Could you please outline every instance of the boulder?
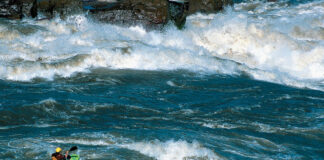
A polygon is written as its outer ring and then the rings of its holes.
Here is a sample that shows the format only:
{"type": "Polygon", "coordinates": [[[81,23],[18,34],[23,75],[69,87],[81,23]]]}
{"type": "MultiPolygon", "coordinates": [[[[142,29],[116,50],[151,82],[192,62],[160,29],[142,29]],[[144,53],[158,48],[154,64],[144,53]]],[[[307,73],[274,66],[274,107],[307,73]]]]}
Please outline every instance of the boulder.
{"type": "Polygon", "coordinates": [[[123,1],[103,2],[98,2],[94,1],[90,2],[84,2],[84,8],[90,10],[91,16],[95,19],[103,22],[107,22],[117,24],[131,25],[134,24],[141,24],[145,26],[145,27],[156,26],[167,23],[168,17],[168,0],[121,0],[123,1]]]}
{"type": "Polygon", "coordinates": [[[158,26],[166,24],[170,20],[174,22],[178,28],[182,28],[185,23],[187,16],[198,12],[209,13],[214,13],[218,11],[222,10],[225,5],[231,5],[233,1],[229,0],[83,0],[83,8],[91,11],[90,14],[94,19],[104,22],[119,24],[125,24],[129,25],[136,24],[141,24],[145,26],[158,26]]]}
{"type": "Polygon", "coordinates": [[[174,22],[178,28],[183,28],[181,27],[185,24],[186,18],[188,15],[193,14],[198,12],[207,13],[214,13],[222,10],[225,6],[229,5],[233,5],[233,1],[231,0],[169,0],[169,14],[170,20],[174,21],[174,22]]]}
{"type": "Polygon", "coordinates": [[[185,24],[186,18],[189,15],[197,12],[212,13],[222,10],[224,6],[232,4],[232,0],[0,0],[0,17],[4,17],[18,19],[24,17],[37,17],[38,14],[46,17],[39,17],[42,18],[50,18],[57,14],[64,18],[67,15],[84,11],[90,11],[89,15],[94,19],[102,22],[127,25],[141,24],[145,27],[152,28],[163,26],[171,20],[180,28],[185,24]]]}
{"type": "Polygon", "coordinates": [[[169,19],[174,22],[174,23],[180,30],[183,27],[186,21],[186,18],[188,14],[189,4],[187,0],[169,0],[169,6],[168,11],[169,15],[169,19]]]}
{"type": "Polygon", "coordinates": [[[34,4],[34,7],[37,8],[37,13],[42,13],[42,15],[48,18],[50,18],[54,16],[55,14],[59,14],[61,17],[65,17],[67,15],[79,12],[82,7],[82,2],[79,0],[36,0],[36,4],[34,4]]]}
{"type": "Polygon", "coordinates": [[[22,17],[22,13],[20,1],[16,0],[1,0],[0,3],[0,17],[2,17],[14,19],[20,19],[22,17]]]}
{"type": "Polygon", "coordinates": [[[23,17],[36,17],[37,10],[36,12],[35,9],[36,8],[33,8],[36,3],[36,0],[1,0],[0,3],[0,17],[4,17],[12,19],[20,19],[23,17]]]}
{"type": "Polygon", "coordinates": [[[34,0],[19,0],[22,2],[20,3],[22,10],[21,9],[22,13],[22,16],[25,17],[35,17],[35,14],[37,14],[37,10],[36,12],[35,9],[34,10],[33,5],[35,5],[36,1],[34,0]]]}
{"type": "Polygon", "coordinates": [[[230,0],[188,0],[189,2],[188,14],[193,14],[197,12],[208,13],[213,13],[222,10],[224,6],[228,5],[232,5],[232,1],[230,0]]]}

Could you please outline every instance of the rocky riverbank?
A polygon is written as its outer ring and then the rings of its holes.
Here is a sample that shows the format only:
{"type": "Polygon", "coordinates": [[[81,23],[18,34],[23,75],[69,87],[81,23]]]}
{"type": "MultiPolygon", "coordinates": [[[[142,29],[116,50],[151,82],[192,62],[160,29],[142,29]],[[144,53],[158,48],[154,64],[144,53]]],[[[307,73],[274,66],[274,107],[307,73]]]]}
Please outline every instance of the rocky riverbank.
{"type": "Polygon", "coordinates": [[[68,15],[80,12],[89,11],[89,16],[96,20],[103,22],[126,25],[141,24],[148,27],[155,27],[162,26],[171,20],[180,28],[185,22],[187,16],[194,13],[199,12],[213,13],[222,10],[224,6],[232,4],[232,0],[2,0],[0,3],[0,17],[3,17],[13,19],[20,19],[24,17],[43,18],[51,18],[56,15],[59,15],[63,18],[68,15]]]}

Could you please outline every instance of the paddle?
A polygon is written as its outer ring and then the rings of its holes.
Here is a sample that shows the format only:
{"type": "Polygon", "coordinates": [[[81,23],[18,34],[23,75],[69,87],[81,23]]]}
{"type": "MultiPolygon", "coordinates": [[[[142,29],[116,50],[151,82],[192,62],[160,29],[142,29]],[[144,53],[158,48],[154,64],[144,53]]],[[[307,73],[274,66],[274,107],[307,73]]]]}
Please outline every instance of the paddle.
{"type": "Polygon", "coordinates": [[[77,146],[72,146],[74,147],[71,147],[69,151],[73,151],[78,149],[77,146]]]}

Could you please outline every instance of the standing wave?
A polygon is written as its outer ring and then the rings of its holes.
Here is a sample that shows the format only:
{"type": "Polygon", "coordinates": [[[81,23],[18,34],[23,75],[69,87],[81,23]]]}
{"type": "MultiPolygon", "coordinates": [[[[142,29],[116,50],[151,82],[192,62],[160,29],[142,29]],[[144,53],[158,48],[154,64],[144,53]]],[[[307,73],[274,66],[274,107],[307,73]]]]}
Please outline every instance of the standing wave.
{"type": "Polygon", "coordinates": [[[254,79],[267,81],[297,87],[302,87],[324,90],[324,26],[323,21],[324,1],[317,1],[294,5],[282,2],[271,2],[256,1],[238,3],[222,13],[205,15],[197,14],[188,17],[184,30],[179,30],[172,25],[167,25],[163,31],[147,31],[140,26],[124,27],[94,22],[85,15],[72,15],[65,20],[58,19],[38,21],[26,19],[21,22],[13,21],[0,22],[0,78],[5,80],[24,81],[29,81],[35,78],[42,78],[50,80],[54,80],[56,76],[70,77],[79,72],[88,72],[95,68],[147,70],[177,70],[182,69],[205,74],[247,75],[254,79]],[[22,25],[26,27],[16,27],[22,25]]]}

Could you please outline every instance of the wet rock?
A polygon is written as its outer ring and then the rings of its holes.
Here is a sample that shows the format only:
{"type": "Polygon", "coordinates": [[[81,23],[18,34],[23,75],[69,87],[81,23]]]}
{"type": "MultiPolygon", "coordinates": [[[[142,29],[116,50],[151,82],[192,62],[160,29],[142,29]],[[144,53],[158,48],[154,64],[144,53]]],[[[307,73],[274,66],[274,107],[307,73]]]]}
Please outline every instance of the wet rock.
{"type": "Polygon", "coordinates": [[[169,0],[169,10],[170,20],[174,21],[174,22],[178,28],[183,28],[181,27],[185,24],[186,18],[186,17],[190,15],[198,12],[207,13],[214,13],[222,10],[225,6],[229,5],[233,5],[233,1],[231,0],[169,0]]]}
{"type": "Polygon", "coordinates": [[[62,18],[67,15],[79,12],[82,7],[82,2],[79,0],[36,0],[36,5],[35,3],[33,7],[36,8],[37,12],[37,14],[40,13],[44,16],[50,18],[51,18],[57,14],[61,16],[62,18]]]}
{"type": "Polygon", "coordinates": [[[209,13],[213,13],[221,10],[227,5],[231,5],[232,3],[232,1],[230,0],[188,0],[189,2],[188,14],[193,14],[197,12],[209,13]]]}
{"type": "Polygon", "coordinates": [[[22,17],[31,17],[31,9],[33,5],[34,0],[20,0],[20,3],[19,4],[21,9],[21,13],[22,17]]]}
{"type": "Polygon", "coordinates": [[[213,13],[221,10],[225,7],[223,6],[232,4],[232,0],[104,0],[83,0],[83,8],[91,11],[91,16],[95,19],[104,22],[133,25],[131,24],[142,24],[145,26],[151,26],[164,25],[170,20],[174,22],[178,28],[182,28],[185,23],[187,16],[198,12],[209,13],[213,13]]]}
{"type": "Polygon", "coordinates": [[[84,8],[90,10],[93,18],[103,22],[107,22],[111,23],[128,25],[137,24],[141,24],[147,27],[154,26],[158,26],[167,22],[168,18],[168,0],[125,0],[121,1],[117,1],[105,2],[106,3],[94,1],[90,2],[84,2],[84,8]]]}
{"type": "Polygon", "coordinates": [[[20,1],[16,0],[1,0],[0,3],[0,17],[4,17],[14,19],[20,19],[22,17],[22,13],[20,1]]]}
{"type": "Polygon", "coordinates": [[[90,11],[89,16],[96,20],[106,23],[110,23],[128,25],[134,25],[141,24],[147,28],[158,28],[172,20],[180,29],[185,24],[186,18],[189,15],[197,12],[212,13],[222,10],[224,6],[232,3],[232,0],[0,0],[0,17],[14,18],[16,19],[26,17],[51,18],[56,15],[60,15],[63,18],[68,15],[84,11],[90,11]]]}
{"type": "Polygon", "coordinates": [[[35,11],[33,12],[32,10],[36,0],[1,0],[0,3],[0,17],[4,17],[12,19],[20,19],[23,17],[34,17],[35,11]]]}
{"type": "Polygon", "coordinates": [[[169,1],[169,7],[168,9],[169,13],[169,17],[179,29],[183,28],[184,25],[186,21],[186,17],[188,14],[189,5],[188,1],[170,0],[169,1]]]}

